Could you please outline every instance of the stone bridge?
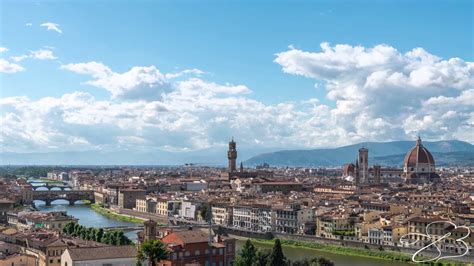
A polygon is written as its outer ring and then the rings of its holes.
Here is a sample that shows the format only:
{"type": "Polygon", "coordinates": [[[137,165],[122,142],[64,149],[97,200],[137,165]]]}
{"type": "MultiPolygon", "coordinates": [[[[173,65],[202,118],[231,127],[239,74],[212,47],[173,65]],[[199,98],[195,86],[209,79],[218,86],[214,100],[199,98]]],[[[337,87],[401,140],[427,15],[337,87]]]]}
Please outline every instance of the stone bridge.
{"type": "Polygon", "coordinates": [[[81,200],[87,200],[91,202],[95,202],[94,193],[92,190],[38,190],[34,190],[33,193],[33,200],[41,200],[45,202],[46,206],[50,206],[52,201],[60,199],[69,201],[69,205],[74,205],[75,202],[81,200]]]}
{"type": "Polygon", "coordinates": [[[39,188],[47,188],[48,190],[52,190],[54,188],[59,188],[61,190],[65,190],[67,188],[71,189],[71,187],[70,186],[65,184],[51,183],[47,183],[43,185],[33,186],[33,190],[37,190],[39,188]]]}

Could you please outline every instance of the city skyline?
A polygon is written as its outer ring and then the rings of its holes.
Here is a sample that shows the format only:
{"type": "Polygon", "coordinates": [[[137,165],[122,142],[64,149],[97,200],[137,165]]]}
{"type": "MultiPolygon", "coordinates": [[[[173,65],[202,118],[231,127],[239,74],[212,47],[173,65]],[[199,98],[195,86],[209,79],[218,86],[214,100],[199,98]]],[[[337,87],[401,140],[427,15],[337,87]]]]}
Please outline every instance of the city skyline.
{"type": "Polygon", "coordinates": [[[2,22],[0,43],[1,125],[0,141],[3,152],[24,153],[79,152],[158,152],[167,160],[172,160],[172,154],[201,156],[210,150],[224,151],[230,137],[235,136],[243,150],[251,150],[256,153],[279,149],[304,149],[340,146],[369,141],[415,140],[418,133],[426,140],[445,140],[456,139],[473,143],[474,95],[474,66],[472,26],[472,2],[462,1],[452,6],[446,1],[426,1],[377,4],[373,2],[315,2],[290,5],[284,1],[272,5],[272,12],[266,12],[269,4],[262,2],[252,7],[235,3],[224,5],[213,2],[198,4],[138,2],[132,6],[124,3],[111,4],[71,2],[66,6],[50,1],[24,2],[4,1],[1,6],[2,22]]]}

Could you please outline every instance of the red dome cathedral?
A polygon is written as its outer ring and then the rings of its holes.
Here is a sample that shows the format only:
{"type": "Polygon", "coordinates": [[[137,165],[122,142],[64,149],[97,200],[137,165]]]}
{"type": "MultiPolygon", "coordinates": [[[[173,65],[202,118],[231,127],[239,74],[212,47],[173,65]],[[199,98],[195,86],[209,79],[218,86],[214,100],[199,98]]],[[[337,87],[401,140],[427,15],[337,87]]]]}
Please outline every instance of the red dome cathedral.
{"type": "Polygon", "coordinates": [[[427,148],[424,147],[419,136],[416,145],[406,155],[404,161],[404,170],[406,181],[409,183],[424,183],[434,181],[439,181],[439,176],[435,172],[435,162],[432,155],[427,148]]]}

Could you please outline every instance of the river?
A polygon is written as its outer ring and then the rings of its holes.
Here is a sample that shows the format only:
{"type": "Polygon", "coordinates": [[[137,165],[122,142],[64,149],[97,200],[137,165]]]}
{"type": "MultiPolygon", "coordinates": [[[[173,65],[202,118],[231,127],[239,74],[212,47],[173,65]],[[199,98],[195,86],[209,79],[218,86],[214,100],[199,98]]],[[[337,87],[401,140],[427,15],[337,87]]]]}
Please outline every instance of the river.
{"type": "MultiPolygon", "coordinates": [[[[137,226],[133,223],[116,220],[100,214],[91,209],[89,206],[80,201],[76,202],[74,206],[69,206],[69,202],[65,200],[56,200],[52,202],[51,206],[45,206],[45,202],[41,201],[35,201],[35,205],[38,210],[43,212],[60,211],[66,211],[70,215],[74,216],[75,218],[79,219],[78,223],[84,226],[89,227],[94,227],[99,228],[104,227],[127,226],[137,226]]],[[[124,234],[132,240],[136,241],[137,237],[137,231],[129,231],[124,234]]],[[[44,185],[44,183],[35,183],[34,186],[40,186],[44,185]]],[[[40,190],[47,190],[43,186],[37,189],[40,190]]],[[[57,190],[54,187],[53,190],[57,190]]]]}

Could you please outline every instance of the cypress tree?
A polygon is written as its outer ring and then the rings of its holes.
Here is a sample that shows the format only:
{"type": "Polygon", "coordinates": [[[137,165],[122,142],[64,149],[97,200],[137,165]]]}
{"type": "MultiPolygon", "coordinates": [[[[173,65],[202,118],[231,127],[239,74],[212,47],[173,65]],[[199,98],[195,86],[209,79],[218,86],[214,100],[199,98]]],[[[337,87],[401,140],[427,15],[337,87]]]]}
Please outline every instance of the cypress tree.
{"type": "Polygon", "coordinates": [[[257,259],[256,255],[257,251],[255,247],[249,239],[248,239],[243,246],[235,263],[236,266],[251,266],[257,259]]]}
{"type": "Polygon", "coordinates": [[[279,266],[286,265],[286,258],[283,253],[280,240],[278,239],[276,239],[271,253],[268,262],[268,266],[279,266]]]}

